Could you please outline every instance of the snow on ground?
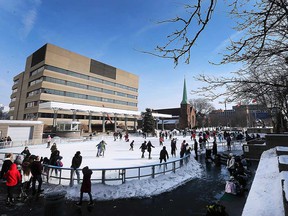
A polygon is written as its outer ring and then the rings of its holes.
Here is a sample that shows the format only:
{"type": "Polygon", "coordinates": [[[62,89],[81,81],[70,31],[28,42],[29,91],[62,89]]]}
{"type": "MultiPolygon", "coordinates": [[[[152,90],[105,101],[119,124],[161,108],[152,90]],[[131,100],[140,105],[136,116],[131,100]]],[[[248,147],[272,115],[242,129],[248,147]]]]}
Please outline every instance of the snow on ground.
{"type": "Polygon", "coordinates": [[[250,190],[245,206],[242,213],[242,216],[255,216],[253,215],[262,216],[269,216],[273,215],[278,216],[285,216],[284,210],[282,192],[281,180],[281,176],[279,172],[278,163],[278,159],[276,153],[276,148],[274,148],[263,152],[254,179],[253,183],[250,190]]]}
{"type": "MultiPolygon", "coordinates": [[[[163,147],[159,145],[158,137],[147,137],[147,143],[149,139],[156,148],[152,148],[152,159],[148,159],[148,152],[145,153],[145,158],[141,158],[141,152],[140,147],[144,140],[142,137],[130,137],[130,142],[126,142],[123,140],[114,141],[113,137],[106,136],[104,137],[94,137],[92,141],[83,141],[57,144],[57,147],[62,157],[63,167],[70,167],[73,155],[79,150],[83,158],[81,168],[88,166],[91,168],[107,168],[141,166],[159,163],[159,155],[160,151],[163,147]],[[96,146],[103,138],[107,143],[106,149],[104,157],[96,157],[97,150],[96,146]],[[134,151],[129,151],[130,143],[134,139],[134,151]]],[[[194,178],[201,178],[201,166],[192,156],[191,159],[187,165],[182,169],[175,171],[177,172],[158,176],[155,178],[149,178],[138,180],[128,180],[125,184],[117,185],[106,185],[99,183],[92,184],[92,193],[93,199],[100,200],[108,200],[121,198],[142,197],[148,197],[172,190],[182,184],[194,178]]],[[[72,187],[64,185],[58,185],[44,184],[45,192],[59,191],[63,190],[67,191],[67,198],[74,200],[79,199],[80,185],[76,184],[72,187]]],[[[174,160],[179,159],[180,145],[184,139],[192,146],[192,142],[189,137],[184,138],[180,136],[178,136],[176,158],[170,156],[170,139],[165,139],[164,144],[166,147],[169,154],[169,159],[167,162],[174,160]]],[[[46,144],[37,145],[29,146],[31,154],[37,155],[50,158],[50,148],[46,148],[46,144]]],[[[2,149],[1,152],[9,152],[20,153],[24,148],[23,146],[10,149],[2,149]]]]}
{"type": "MultiPolygon", "coordinates": [[[[80,150],[83,157],[81,168],[88,165],[91,168],[127,167],[154,164],[159,163],[159,153],[162,148],[159,144],[158,138],[147,137],[147,141],[150,140],[155,147],[152,150],[152,158],[150,161],[146,152],[144,159],[141,159],[141,154],[140,145],[145,140],[141,137],[130,137],[130,140],[135,139],[134,151],[129,151],[129,147],[130,142],[120,141],[121,140],[114,141],[112,137],[94,137],[92,141],[63,143],[57,144],[58,148],[63,159],[64,167],[70,167],[72,158],[76,151],[80,150]],[[96,146],[102,138],[107,142],[105,157],[96,158],[96,146]]],[[[288,181],[288,173],[279,174],[278,159],[276,152],[276,147],[263,153],[251,188],[242,214],[244,216],[269,216],[273,215],[278,216],[285,216],[283,205],[281,179],[288,181]]],[[[172,190],[177,187],[194,178],[201,178],[201,165],[192,157],[187,166],[173,173],[158,176],[155,178],[148,178],[140,180],[132,180],[120,185],[106,185],[99,183],[92,184],[92,195],[94,200],[110,200],[122,198],[140,197],[148,197],[172,190]]],[[[44,184],[45,193],[65,190],[67,193],[66,198],[73,200],[79,200],[80,185],[75,185],[71,187],[63,185],[44,184]]],[[[32,154],[50,158],[50,149],[46,148],[46,144],[28,146],[32,154]]],[[[192,143],[189,137],[184,138],[177,135],[177,160],[179,157],[179,151],[181,143],[185,138],[191,147],[192,143]]],[[[1,149],[1,152],[21,152],[24,147],[16,147],[11,149],[1,149]]],[[[170,140],[166,138],[164,143],[170,156],[170,140]]],[[[218,143],[218,151],[226,150],[226,146],[218,143]]],[[[88,200],[88,196],[84,195],[84,200],[88,200]]],[[[168,161],[176,159],[170,157],[168,161]]],[[[285,187],[287,192],[288,191],[287,183],[285,187]]],[[[236,148],[241,150],[241,145],[236,148]]]]}

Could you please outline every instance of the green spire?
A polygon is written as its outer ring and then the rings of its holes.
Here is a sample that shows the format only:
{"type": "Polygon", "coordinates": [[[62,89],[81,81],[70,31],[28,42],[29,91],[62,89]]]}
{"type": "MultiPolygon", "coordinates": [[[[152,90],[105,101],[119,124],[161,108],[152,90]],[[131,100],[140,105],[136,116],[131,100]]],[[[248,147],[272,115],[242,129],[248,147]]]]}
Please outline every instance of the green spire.
{"type": "Polygon", "coordinates": [[[184,82],[183,95],[181,104],[188,104],[187,97],[186,83],[186,79],[184,77],[184,82]]]}

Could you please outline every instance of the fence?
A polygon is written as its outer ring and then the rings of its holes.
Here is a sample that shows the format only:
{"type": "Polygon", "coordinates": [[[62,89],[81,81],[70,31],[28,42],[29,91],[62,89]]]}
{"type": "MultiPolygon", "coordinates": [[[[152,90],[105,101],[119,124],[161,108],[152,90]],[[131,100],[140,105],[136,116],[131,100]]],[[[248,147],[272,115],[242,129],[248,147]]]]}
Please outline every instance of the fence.
{"type": "MultiPolygon", "coordinates": [[[[98,183],[115,185],[118,184],[122,184],[126,182],[126,180],[149,178],[150,177],[154,178],[158,175],[169,173],[174,173],[183,166],[187,164],[190,158],[190,155],[187,155],[182,158],[160,164],[160,163],[149,165],[133,167],[128,167],[108,168],[104,169],[100,168],[92,168],[93,173],[91,177],[91,182],[98,183]]],[[[69,185],[71,181],[77,181],[71,173],[73,170],[72,168],[68,168],[49,165],[43,164],[43,170],[42,175],[44,179],[46,179],[47,183],[65,185],[69,185]]],[[[0,160],[4,159],[6,153],[0,152],[0,160]]],[[[20,153],[12,153],[16,157],[20,153]]],[[[81,173],[81,169],[77,169],[81,173]]]]}
{"type": "MultiPolygon", "coordinates": [[[[142,166],[132,167],[128,167],[108,168],[104,169],[100,168],[92,168],[93,173],[91,177],[91,182],[98,183],[115,185],[118,184],[122,184],[126,182],[126,180],[149,178],[150,177],[154,178],[158,175],[169,173],[175,173],[177,169],[179,169],[183,166],[187,164],[190,158],[190,155],[187,155],[182,158],[168,162],[142,166]]],[[[50,183],[66,185],[70,184],[71,181],[76,181],[71,174],[73,168],[66,168],[48,165],[43,164],[43,175],[47,182],[50,183]],[[59,171],[59,175],[56,175],[55,170],[57,170],[57,174],[59,171]]],[[[82,171],[79,168],[78,171],[82,171]]]]}

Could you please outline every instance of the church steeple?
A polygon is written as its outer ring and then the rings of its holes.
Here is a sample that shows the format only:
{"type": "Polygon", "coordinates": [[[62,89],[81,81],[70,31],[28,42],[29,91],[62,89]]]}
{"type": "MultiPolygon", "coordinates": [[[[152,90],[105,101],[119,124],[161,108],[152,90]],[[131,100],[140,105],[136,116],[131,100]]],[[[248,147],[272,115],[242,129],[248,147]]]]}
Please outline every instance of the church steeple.
{"type": "Polygon", "coordinates": [[[186,83],[186,79],[184,77],[184,82],[183,95],[181,105],[184,104],[188,104],[187,97],[186,83]]]}

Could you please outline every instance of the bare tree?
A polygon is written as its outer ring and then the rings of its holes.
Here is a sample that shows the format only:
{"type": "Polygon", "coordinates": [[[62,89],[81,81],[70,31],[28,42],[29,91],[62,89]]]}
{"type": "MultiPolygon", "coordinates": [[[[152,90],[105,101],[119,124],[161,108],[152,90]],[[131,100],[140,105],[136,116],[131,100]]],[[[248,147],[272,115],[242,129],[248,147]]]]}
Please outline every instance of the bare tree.
{"type": "MultiPolygon", "coordinates": [[[[225,3],[231,16],[237,20],[234,29],[241,33],[241,38],[231,42],[226,49],[225,53],[221,53],[223,57],[219,64],[235,63],[239,62],[243,64],[243,68],[237,71],[231,72],[231,77],[207,76],[204,74],[195,77],[207,85],[194,91],[212,99],[225,95],[228,102],[244,100],[257,98],[257,100],[272,110],[276,111],[276,116],[280,116],[275,124],[279,126],[279,121],[286,123],[281,125],[287,130],[287,126],[288,114],[287,116],[288,83],[287,79],[288,75],[288,0],[261,0],[257,1],[247,0],[232,0],[225,3]],[[223,88],[227,90],[220,93],[215,93],[217,88],[223,88]]],[[[158,56],[173,59],[177,66],[180,58],[185,58],[185,62],[189,63],[191,50],[196,41],[203,32],[214,14],[213,13],[217,4],[217,0],[210,0],[208,5],[206,1],[199,0],[194,4],[185,5],[187,12],[187,17],[178,17],[162,22],[169,22],[172,24],[182,24],[181,27],[167,36],[168,42],[163,46],[157,46],[158,56]],[[195,32],[195,26],[199,28],[195,32]],[[192,32],[192,25],[194,28],[192,32]]]]}

